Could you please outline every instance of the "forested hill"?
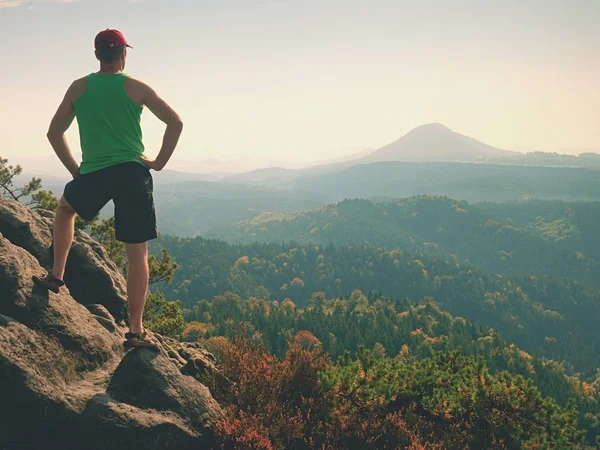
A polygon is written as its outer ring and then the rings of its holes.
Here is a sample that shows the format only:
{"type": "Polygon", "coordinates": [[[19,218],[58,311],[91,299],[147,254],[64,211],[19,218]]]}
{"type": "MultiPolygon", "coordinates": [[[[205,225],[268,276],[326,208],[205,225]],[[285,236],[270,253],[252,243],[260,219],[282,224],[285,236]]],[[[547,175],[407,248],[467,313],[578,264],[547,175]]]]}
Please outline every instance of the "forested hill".
{"type": "MultiPolygon", "coordinates": [[[[241,330],[248,337],[260,336],[267,350],[283,358],[290,348],[290,338],[306,347],[321,349],[343,368],[353,364],[347,353],[357,354],[362,362],[375,358],[385,371],[374,376],[373,387],[375,391],[384,387],[390,397],[394,399],[395,380],[402,379],[408,390],[403,396],[411,398],[418,392],[425,395],[413,378],[413,373],[402,368],[410,361],[420,361],[427,366],[440,358],[446,361],[460,360],[456,353],[478,358],[458,365],[463,368],[472,365],[481,368],[486,367],[496,374],[507,371],[514,376],[522,376],[539,388],[541,394],[552,398],[563,407],[573,402],[579,413],[579,426],[587,431],[587,441],[594,444],[600,429],[600,373],[595,373],[583,378],[569,375],[561,363],[527,353],[513,344],[509,344],[496,330],[484,328],[441,310],[434,300],[426,299],[417,304],[378,296],[367,297],[358,290],[343,298],[328,298],[322,293],[313,295],[308,305],[300,308],[290,300],[280,302],[254,298],[244,299],[231,293],[215,297],[212,301],[202,300],[185,313],[187,325],[182,334],[182,339],[194,341],[200,339],[208,345],[222,343],[223,337],[234,340],[241,330]]],[[[432,389],[442,396],[440,404],[447,400],[462,410],[469,395],[464,392],[471,383],[465,380],[446,390],[433,380],[432,389]]],[[[528,401],[518,403],[518,409],[527,408],[531,401],[531,396],[528,401]]],[[[437,376],[427,376],[432,380],[445,377],[438,372],[437,376]]]]}
{"type": "Polygon", "coordinates": [[[206,237],[215,237],[234,243],[269,242],[298,242],[304,244],[338,245],[363,244],[390,250],[396,248],[469,263],[484,270],[507,275],[531,275],[544,274],[567,277],[596,283],[600,282],[600,220],[600,202],[583,202],[537,201],[517,203],[475,205],[445,197],[420,196],[393,201],[377,202],[361,199],[348,200],[321,208],[300,213],[269,213],[212,231],[206,237]]]}
{"type": "Polygon", "coordinates": [[[169,298],[181,300],[186,308],[191,308],[198,300],[209,299],[227,292],[237,293],[243,298],[254,297],[282,301],[288,297],[302,307],[314,293],[322,291],[329,297],[341,297],[357,289],[365,293],[380,292],[393,298],[417,301],[426,297],[433,297],[444,310],[490,328],[494,328],[526,351],[571,363],[579,370],[593,370],[600,365],[600,330],[596,324],[600,313],[600,291],[575,281],[541,276],[509,278],[480,271],[469,266],[445,261],[424,255],[407,253],[400,250],[383,250],[366,246],[331,246],[266,244],[232,245],[219,241],[200,238],[188,239],[164,237],[157,243],[167,248],[182,268],[177,271],[173,283],[160,287],[169,298]]]}
{"type": "Polygon", "coordinates": [[[455,163],[426,163],[380,162],[369,164],[357,165],[338,172],[298,179],[295,184],[295,188],[325,195],[333,201],[356,197],[368,198],[379,196],[396,198],[422,194],[438,194],[474,202],[487,201],[495,202],[525,200],[534,198],[552,200],[578,201],[585,200],[596,201],[600,200],[600,177],[597,169],[568,168],[455,163]]]}

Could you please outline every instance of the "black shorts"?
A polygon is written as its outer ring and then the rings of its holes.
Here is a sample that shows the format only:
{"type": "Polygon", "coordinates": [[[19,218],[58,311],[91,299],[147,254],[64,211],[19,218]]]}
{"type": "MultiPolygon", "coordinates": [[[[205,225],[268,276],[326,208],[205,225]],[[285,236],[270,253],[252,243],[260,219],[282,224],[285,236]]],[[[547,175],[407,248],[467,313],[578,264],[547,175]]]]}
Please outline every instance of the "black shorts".
{"type": "Polygon", "coordinates": [[[116,240],[127,243],[141,243],[157,238],[156,217],[153,196],[153,180],[149,169],[140,163],[132,162],[108,167],[89,174],[79,175],[65,186],[64,195],[66,200],[79,216],[86,220],[92,220],[109,201],[113,200],[115,208],[115,224],[116,240]]]}

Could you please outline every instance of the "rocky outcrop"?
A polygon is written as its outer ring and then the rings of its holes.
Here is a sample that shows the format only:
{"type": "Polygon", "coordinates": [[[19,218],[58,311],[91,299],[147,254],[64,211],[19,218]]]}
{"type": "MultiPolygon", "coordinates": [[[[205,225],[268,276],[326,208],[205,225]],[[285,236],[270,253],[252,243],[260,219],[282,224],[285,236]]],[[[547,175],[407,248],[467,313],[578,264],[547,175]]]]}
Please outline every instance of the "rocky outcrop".
{"type": "Polygon", "coordinates": [[[49,262],[48,248],[51,241],[51,222],[15,202],[0,200],[0,448],[60,450],[79,449],[99,450],[104,449],[209,449],[215,445],[211,429],[222,413],[209,388],[199,380],[220,377],[212,356],[199,346],[196,354],[183,351],[185,345],[161,336],[163,348],[159,353],[145,349],[123,350],[125,308],[124,281],[101,247],[83,233],[79,233],[72,250],[65,280],[68,287],[56,295],[41,289],[32,282],[32,275],[43,273],[49,262]],[[191,365],[203,366],[202,370],[192,371],[191,365]]]}
{"type": "MultiPolygon", "coordinates": [[[[98,304],[105,306],[117,321],[123,321],[126,317],[126,284],[118,269],[107,255],[103,247],[92,239],[85,233],[79,230],[75,234],[75,239],[69,254],[65,276],[65,281],[72,296],[80,303],[85,305],[98,304]]],[[[50,270],[52,255],[52,216],[43,217],[26,207],[16,202],[0,200],[0,232],[12,243],[24,249],[37,259],[42,268],[50,270]]]]}
{"type": "Polygon", "coordinates": [[[198,343],[183,343],[173,339],[156,335],[162,343],[168,354],[179,367],[181,373],[193,377],[209,388],[215,397],[222,398],[232,389],[233,383],[221,372],[217,366],[215,357],[198,343]]]}

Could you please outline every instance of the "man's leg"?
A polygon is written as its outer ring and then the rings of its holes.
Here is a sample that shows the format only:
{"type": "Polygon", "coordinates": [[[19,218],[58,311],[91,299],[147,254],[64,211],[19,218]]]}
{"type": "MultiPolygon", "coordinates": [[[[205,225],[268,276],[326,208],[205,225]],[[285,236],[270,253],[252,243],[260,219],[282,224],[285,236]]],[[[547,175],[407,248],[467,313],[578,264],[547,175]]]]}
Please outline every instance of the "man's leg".
{"type": "Polygon", "coordinates": [[[52,275],[59,280],[63,280],[67,259],[73,240],[75,224],[76,212],[62,196],[56,210],[54,224],[54,259],[52,275]]]}
{"type": "Polygon", "coordinates": [[[130,315],[129,320],[130,333],[126,334],[125,347],[149,347],[157,349],[161,346],[151,335],[140,335],[140,333],[146,331],[143,326],[143,313],[149,281],[148,256],[148,241],[157,238],[155,214],[152,193],[152,178],[148,169],[137,163],[126,163],[114,167],[114,194],[113,198],[115,206],[115,235],[117,240],[125,243],[128,265],[127,281],[129,308],[130,315]]]}
{"type": "Polygon", "coordinates": [[[143,331],[142,319],[149,280],[148,257],[148,252],[147,243],[139,243],[135,244],[127,244],[125,245],[128,262],[127,279],[127,289],[130,313],[130,331],[133,333],[139,333],[143,331]]]}

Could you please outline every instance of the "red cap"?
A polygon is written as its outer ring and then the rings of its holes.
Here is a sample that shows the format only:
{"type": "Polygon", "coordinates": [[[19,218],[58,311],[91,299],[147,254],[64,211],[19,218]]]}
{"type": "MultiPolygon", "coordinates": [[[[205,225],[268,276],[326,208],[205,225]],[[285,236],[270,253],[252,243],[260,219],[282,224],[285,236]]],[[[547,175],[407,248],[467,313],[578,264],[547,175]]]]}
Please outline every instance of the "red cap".
{"type": "Polygon", "coordinates": [[[107,29],[98,33],[95,39],[95,49],[100,50],[115,47],[120,47],[124,46],[132,48],[128,43],[124,36],[122,32],[114,29],[107,29]]]}

